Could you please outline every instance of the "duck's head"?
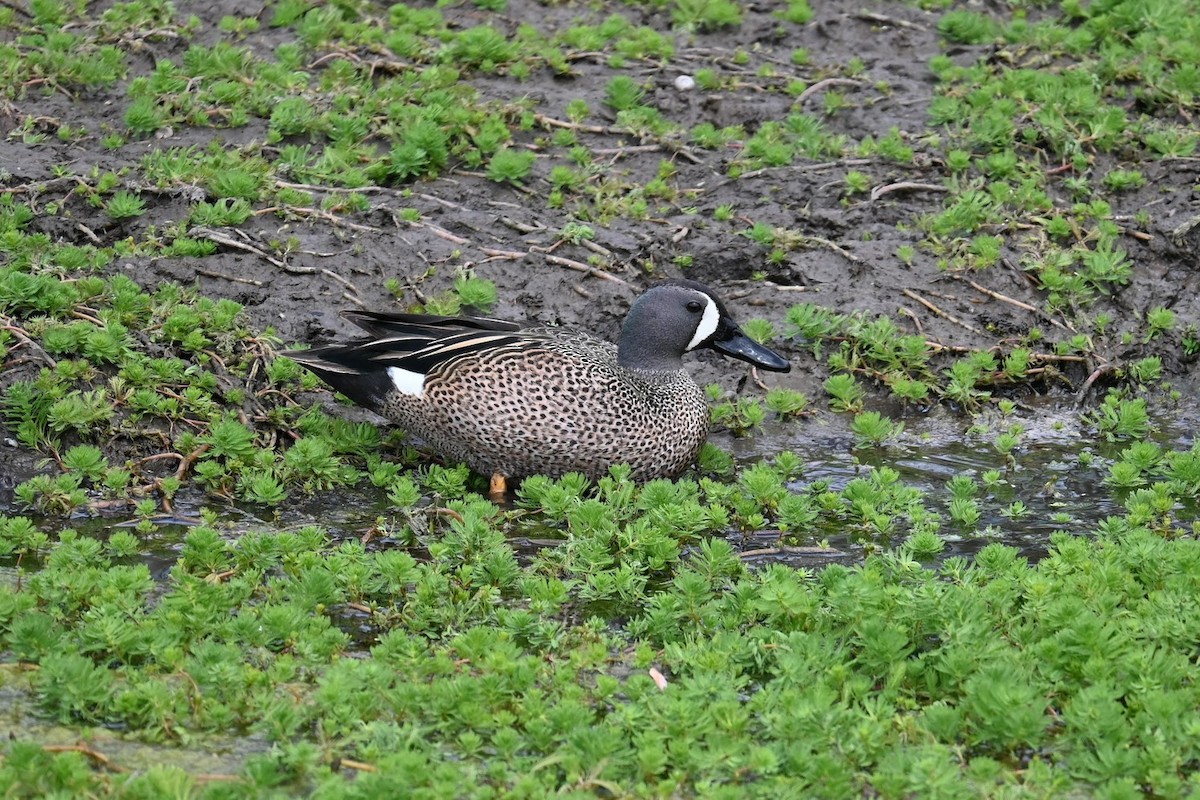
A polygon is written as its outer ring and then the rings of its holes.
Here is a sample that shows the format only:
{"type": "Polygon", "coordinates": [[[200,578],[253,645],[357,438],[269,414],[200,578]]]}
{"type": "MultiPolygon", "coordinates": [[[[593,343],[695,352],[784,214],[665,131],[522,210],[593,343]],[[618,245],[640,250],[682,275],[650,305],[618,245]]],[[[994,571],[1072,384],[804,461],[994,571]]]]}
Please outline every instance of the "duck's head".
{"type": "Polygon", "coordinates": [[[710,348],[770,371],[789,372],[791,364],[777,353],[749,338],[731,317],[721,300],[706,285],[693,281],[678,281],[652,288],[640,296],[634,303],[624,323],[619,342],[618,364],[629,369],[666,370],[679,369],[682,354],[702,348],[710,348]]]}

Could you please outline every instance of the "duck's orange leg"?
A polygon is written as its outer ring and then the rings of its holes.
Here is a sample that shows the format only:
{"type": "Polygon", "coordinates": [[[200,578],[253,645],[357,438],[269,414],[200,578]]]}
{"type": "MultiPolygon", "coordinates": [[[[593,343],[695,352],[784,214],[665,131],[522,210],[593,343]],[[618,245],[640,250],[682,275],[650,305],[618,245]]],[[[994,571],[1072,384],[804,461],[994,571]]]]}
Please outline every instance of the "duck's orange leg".
{"type": "Polygon", "coordinates": [[[506,476],[500,473],[493,473],[490,479],[489,494],[489,498],[492,502],[501,503],[505,500],[507,493],[507,480],[506,476]]]}

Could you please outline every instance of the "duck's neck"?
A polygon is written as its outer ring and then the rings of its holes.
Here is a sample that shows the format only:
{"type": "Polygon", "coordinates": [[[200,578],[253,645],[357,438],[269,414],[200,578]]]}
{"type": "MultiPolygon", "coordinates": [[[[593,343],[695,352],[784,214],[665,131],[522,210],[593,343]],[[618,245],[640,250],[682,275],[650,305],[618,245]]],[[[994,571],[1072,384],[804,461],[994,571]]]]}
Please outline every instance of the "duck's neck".
{"type": "Polygon", "coordinates": [[[618,345],[618,366],[639,372],[664,373],[672,373],[683,369],[682,355],[663,351],[661,342],[647,342],[644,337],[635,337],[626,330],[622,332],[618,345]]]}

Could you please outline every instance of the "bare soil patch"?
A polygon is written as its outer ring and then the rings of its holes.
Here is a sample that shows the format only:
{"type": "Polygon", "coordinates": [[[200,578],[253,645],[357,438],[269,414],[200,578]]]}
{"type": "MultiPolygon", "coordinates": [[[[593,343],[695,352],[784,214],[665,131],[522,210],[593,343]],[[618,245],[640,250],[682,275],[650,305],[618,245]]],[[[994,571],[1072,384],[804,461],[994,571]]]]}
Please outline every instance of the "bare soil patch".
{"type": "MultiPolygon", "coordinates": [[[[666,277],[681,275],[719,286],[737,315],[782,322],[789,306],[805,301],[842,312],[889,315],[927,339],[955,348],[989,348],[1051,323],[1041,309],[1044,296],[1009,247],[1000,266],[976,273],[948,273],[924,250],[916,219],[940,210],[946,166],[921,153],[907,166],[875,158],[816,160],[729,177],[739,144],[715,151],[638,140],[613,126],[579,125],[578,139],[633,185],[644,185],[669,161],[679,199],[656,204],[648,220],[616,218],[596,224],[592,241],[562,241],[561,231],[575,220],[570,211],[546,204],[552,160],[539,145],[577,97],[599,110],[612,69],[601,55],[579,54],[568,77],[542,69],[521,80],[496,74],[465,76],[486,97],[530,104],[535,122],[516,144],[539,153],[532,178],[519,187],[499,184],[461,165],[434,180],[363,189],[370,206],[364,213],[278,216],[267,208],[236,229],[215,232],[219,252],[205,258],[120,259],[109,266],[150,287],[171,280],[244,304],[255,328],[273,327],[286,342],[315,342],[352,333],[337,312],[358,306],[384,308],[394,301],[385,283],[399,280],[404,304],[446,288],[463,268],[495,282],[500,299],[492,315],[583,327],[614,338],[629,302],[640,290],[666,277]],[[755,222],[785,227],[803,234],[804,243],[780,263],[767,263],[763,248],[741,232],[755,222]],[[875,192],[848,198],[843,190],[849,170],[866,173],[875,192]],[[715,224],[713,214],[724,205],[734,209],[737,224],[715,224]],[[918,247],[910,264],[895,256],[901,245],[918,247]],[[403,222],[401,209],[419,210],[420,222],[403,222]],[[278,242],[292,240],[280,259],[278,242]]],[[[677,55],[666,65],[642,61],[630,73],[649,88],[650,102],[675,124],[744,125],[747,135],[796,109],[821,114],[824,93],[837,90],[850,102],[823,121],[831,131],[856,141],[897,130],[914,143],[931,134],[926,114],[936,82],[928,61],[941,51],[936,15],[897,2],[859,3],[831,0],[814,4],[815,18],[803,26],[781,25],[770,2],[749,6],[742,25],[715,33],[677,34],[677,55]],[[678,89],[676,78],[708,67],[733,77],[720,90],[678,89]],[[773,72],[780,84],[801,76],[813,85],[798,97],[763,90],[761,75],[773,72]],[[791,54],[807,48],[812,63],[795,68],[791,54]],[[855,58],[864,66],[855,78],[840,77],[855,58]]],[[[143,216],[118,224],[71,192],[71,179],[56,179],[55,169],[67,164],[77,173],[131,169],[151,150],[182,146],[260,149],[269,156],[263,119],[235,129],[180,128],[109,151],[100,143],[105,130],[122,130],[128,82],[152,74],[160,59],[180,60],[190,43],[170,37],[141,41],[125,80],[112,88],[70,93],[29,91],[2,110],[7,137],[0,139],[1,188],[44,202],[65,201],[69,214],[40,218],[34,228],[63,241],[109,246],[129,237],[142,238],[186,219],[195,190],[140,187],[150,208],[143,216]],[[88,129],[89,135],[66,144],[52,135],[65,126],[88,129]],[[34,141],[13,132],[29,118],[47,137],[34,141]]],[[[1150,179],[1142,189],[1112,195],[1114,213],[1123,221],[1149,209],[1149,229],[1130,222],[1121,243],[1134,263],[1134,278],[1121,291],[1099,299],[1089,313],[1109,312],[1117,319],[1140,318],[1156,306],[1174,310],[1183,323],[1199,320],[1200,161],[1179,159],[1138,165],[1150,179]]],[[[530,0],[511,0],[501,17],[465,4],[442,10],[455,25],[503,24],[511,35],[522,23],[547,28],[600,21],[617,12],[656,30],[671,30],[669,13],[615,3],[548,5],[530,0]]],[[[268,24],[271,12],[262,5],[220,2],[188,6],[202,20],[193,43],[210,44],[226,39],[266,59],[292,34],[268,24]],[[223,16],[257,14],[261,29],[233,40],[216,25],[223,16]]],[[[1022,386],[1015,393],[1073,404],[1098,362],[1063,362],[1057,379],[1022,386]]],[[[826,373],[800,343],[782,345],[799,369],[765,380],[819,397],[826,373]]],[[[1187,399],[1196,396],[1195,365],[1181,356],[1164,364],[1166,374],[1187,399]]],[[[734,384],[739,372],[703,354],[694,368],[698,381],[734,384]]],[[[1136,356],[1144,344],[1121,342],[1119,325],[1096,349],[1114,364],[1136,356]]],[[[24,474],[33,456],[4,447],[5,475],[24,474]]],[[[950,53],[957,62],[972,63],[989,48],[956,46],[950,53]]],[[[30,363],[10,365],[4,383],[37,367],[30,363]]],[[[318,203],[334,191],[310,186],[318,203]]],[[[1113,376],[1100,374],[1090,398],[1113,376]]]]}

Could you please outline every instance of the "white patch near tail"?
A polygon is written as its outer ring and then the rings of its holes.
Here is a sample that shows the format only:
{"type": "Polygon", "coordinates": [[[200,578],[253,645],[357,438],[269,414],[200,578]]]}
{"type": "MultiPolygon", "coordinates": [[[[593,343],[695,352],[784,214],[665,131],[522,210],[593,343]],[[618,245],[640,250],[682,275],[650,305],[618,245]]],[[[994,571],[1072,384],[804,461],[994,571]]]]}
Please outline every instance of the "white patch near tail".
{"type": "Polygon", "coordinates": [[[405,395],[420,396],[423,392],[426,375],[394,366],[386,368],[387,373],[397,390],[405,395]]]}
{"type": "Polygon", "coordinates": [[[687,346],[685,351],[691,351],[713,335],[717,329],[720,315],[716,303],[712,298],[703,295],[706,302],[705,310],[693,337],[687,346]]]}

